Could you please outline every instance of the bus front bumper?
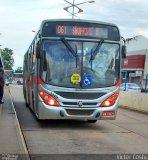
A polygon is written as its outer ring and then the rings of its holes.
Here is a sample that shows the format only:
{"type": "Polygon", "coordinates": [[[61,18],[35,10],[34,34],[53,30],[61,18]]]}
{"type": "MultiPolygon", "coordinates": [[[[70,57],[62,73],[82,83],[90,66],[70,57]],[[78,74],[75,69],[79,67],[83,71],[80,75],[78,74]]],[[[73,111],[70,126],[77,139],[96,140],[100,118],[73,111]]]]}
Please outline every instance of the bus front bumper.
{"type": "Polygon", "coordinates": [[[43,103],[44,102],[39,102],[39,106],[37,115],[38,119],[69,119],[86,120],[102,120],[106,119],[111,120],[117,119],[116,118],[117,111],[118,105],[116,102],[113,106],[108,107],[104,107],[90,108],[85,108],[81,107],[77,108],[69,107],[63,107],[49,106],[43,103]]]}

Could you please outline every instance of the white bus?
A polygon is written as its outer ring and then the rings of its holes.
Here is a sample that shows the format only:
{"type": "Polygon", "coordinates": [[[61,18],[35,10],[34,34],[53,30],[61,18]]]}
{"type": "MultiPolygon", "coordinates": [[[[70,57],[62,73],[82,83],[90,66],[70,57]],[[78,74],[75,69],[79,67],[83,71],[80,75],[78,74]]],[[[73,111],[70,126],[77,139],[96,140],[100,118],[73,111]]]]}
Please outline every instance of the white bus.
{"type": "Polygon", "coordinates": [[[89,122],[95,122],[102,119],[115,119],[117,114],[120,79],[120,64],[122,56],[125,54],[125,47],[120,35],[118,27],[113,24],[94,21],[80,20],[60,20],[57,19],[53,20],[44,20],[42,23],[40,28],[24,56],[24,67],[23,65],[24,79],[23,90],[26,103],[34,112],[38,119],[73,119],[86,120],[89,122]]]}

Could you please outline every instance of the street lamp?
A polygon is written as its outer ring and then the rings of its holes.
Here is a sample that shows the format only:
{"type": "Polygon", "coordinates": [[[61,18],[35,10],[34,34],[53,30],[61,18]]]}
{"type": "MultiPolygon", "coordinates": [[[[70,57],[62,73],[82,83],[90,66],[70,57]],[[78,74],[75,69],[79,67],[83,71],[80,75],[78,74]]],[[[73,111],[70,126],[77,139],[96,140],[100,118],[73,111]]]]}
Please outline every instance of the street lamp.
{"type": "Polygon", "coordinates": [[[83,2],[75,4],[75,0],[73,0],[73,3],[70,2],[66,0],[63,0],[66,2],[70,4],[70,6],[63,8],[63,9],[72,15],[72,19],[74,19],[75,14],[77,14],[83,12],[83,10],[77,6],[85,3],[93,3],[96,1],[92,0],[83,2]],[[72,6],[72,12],[71,12],[67,9],[71,8],[72,6]],[[75,13],[75,8],[79,9],[77,10],[79,11],[75,13]]]}

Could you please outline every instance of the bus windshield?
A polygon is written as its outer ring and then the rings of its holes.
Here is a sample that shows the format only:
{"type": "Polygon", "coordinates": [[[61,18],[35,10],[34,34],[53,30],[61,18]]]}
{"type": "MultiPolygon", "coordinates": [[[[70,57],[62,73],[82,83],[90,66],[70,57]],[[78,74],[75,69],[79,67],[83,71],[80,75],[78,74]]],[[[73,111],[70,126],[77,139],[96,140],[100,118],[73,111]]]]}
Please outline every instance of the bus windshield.
{"type": "Polygon", "coordinates": [[[103,41],[99,41],[71,40],[66,40],[66,43],[68,43],[72,49],[74,51],[75,55],[71,52],[65,44],[60,40],[44,40],[43,43],[44,56],[41,60],[41,65],[40,72],[42,80],[46,83],[56,86],[72,88],[80,88],[78,89],[84,88],[89,89],[93,88],[108,87],[113,86],[118,81],[120,72],[119,47],[119,43],[111,43],[103,41]],[[99,43],[99,48],[98,46],[99,43]]]}

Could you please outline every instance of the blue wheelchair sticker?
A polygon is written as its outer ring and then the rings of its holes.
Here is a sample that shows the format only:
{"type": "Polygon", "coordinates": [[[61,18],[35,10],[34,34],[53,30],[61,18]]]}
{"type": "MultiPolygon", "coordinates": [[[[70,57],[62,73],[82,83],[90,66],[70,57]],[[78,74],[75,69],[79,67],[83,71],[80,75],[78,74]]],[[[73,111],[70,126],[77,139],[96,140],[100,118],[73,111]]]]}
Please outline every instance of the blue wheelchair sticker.
{"type": "Polygon", "coordinates": [[[83,77],[83,85],[86,86],[91,86],[92,84],[92,77],[93,76],[89,75],[84,74],[83,77]]]}

